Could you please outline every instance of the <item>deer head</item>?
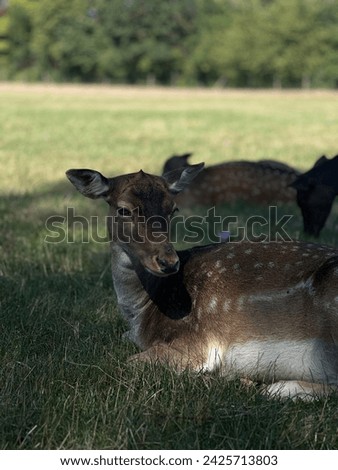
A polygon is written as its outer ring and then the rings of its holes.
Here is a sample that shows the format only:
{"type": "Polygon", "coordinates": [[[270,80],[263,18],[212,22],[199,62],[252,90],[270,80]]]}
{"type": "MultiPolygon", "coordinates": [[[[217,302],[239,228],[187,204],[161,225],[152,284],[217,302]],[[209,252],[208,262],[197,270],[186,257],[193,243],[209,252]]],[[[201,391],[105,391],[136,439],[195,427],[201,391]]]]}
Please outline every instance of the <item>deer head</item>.
{"type": "Polygon", "coordinates": [[[327,159],[324,155],[317,160],[312,169],[298,177],[290,186],[297,190],[297,202],[302,212],[303,220],[304,232],[313,236],[318,237],[330,213],[334,199],[337,193],[337,184],[335,180],[338,168],[338,156],[331,160],[327,159]]]}
{"type": "Polygon", "coordinates": [[[162,177],[149,175],[141,170],[138,172],[114,178],[107,178],[97,171],[86,169],[72,169],[65,172],[68,178],[80,193],[87,197],[95,199],[102,198],[110,205],[110,214],[108,226],[112,242],[122,248],[128,255],[135,265],[139,263],[149,272],[157,276],[166,276],[177,272],[179,268],[179,259],[169,239],[169,222],[176,209],[174,196],[184,189],[202,169],[204,164],[198,164],[172,171],[162,177]]]}

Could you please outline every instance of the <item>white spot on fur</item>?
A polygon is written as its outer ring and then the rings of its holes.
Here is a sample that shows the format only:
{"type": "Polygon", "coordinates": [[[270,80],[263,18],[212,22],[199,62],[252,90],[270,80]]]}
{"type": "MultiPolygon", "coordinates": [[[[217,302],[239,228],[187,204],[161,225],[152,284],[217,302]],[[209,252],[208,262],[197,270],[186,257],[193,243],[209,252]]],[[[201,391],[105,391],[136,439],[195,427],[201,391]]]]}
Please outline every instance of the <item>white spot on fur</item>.
{"type": "Polygon", "coordinates": [[[213,297],[210,302],[209,306],[211,310],[216,310],[217,304],[217,298],[215,297],[213,297]]]}
{"type": "Polygon", "coordinates": [[[268,265],[269,268],[274,268],[275,267],[275,263],[273,262],[269,262],[268,265]]]}
{"type": "Polygon", "coordinates": [[[257,262],[259,263],[255,263],[254,266],[254,268],[258,269],[263,267],[263,263],[257,262]]]}
{"type": "Polygon", "coordinates": [[[207,277],[209,277],[209,278],[213,276],[213,272],[212,271],[208,271],[207,273],[207,277]]]}
{"type": "Polygon", "coordinates": [[[252,249],[248,249],[246,250],[245,251],[246,254],[251,254],[253,250],[252,249]]]}
{"type": "Polygon", "coordinates": [[[223,304],[223,309],[225,312],[229,312],[230,311],[231,301],[229,300],[225,300],[223,304]]]}
{"type": "Polygon", "coordinates": [[[227,268],[224,267],[220,269],[219,272],[221,274],[227,271],[227,268]]]}
{"type": "Polygon", "coordinates": [[[229,253],[227,256],[228,259],[231,259],[235,257],[236,256],[232,253],[229,253]]]}
{"type": "Polygon", "coordinates": [[[216,269],[217,268],[220,268],[222,264],[220,260],[217,260],[215,264],[216,269]]]}

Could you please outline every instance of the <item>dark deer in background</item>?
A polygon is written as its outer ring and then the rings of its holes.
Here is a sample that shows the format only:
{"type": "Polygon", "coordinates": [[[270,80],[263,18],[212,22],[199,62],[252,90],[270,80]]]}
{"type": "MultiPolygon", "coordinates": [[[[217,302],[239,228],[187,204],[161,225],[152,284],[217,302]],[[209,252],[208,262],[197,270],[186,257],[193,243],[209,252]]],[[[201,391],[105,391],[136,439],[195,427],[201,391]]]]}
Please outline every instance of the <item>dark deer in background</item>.
{"type": "Polygon", "coordinates": [[[318,237],[329,215],[335,198],[338,193],[338,155],[329,160],[325,155],[319,158],[312,169],[298,177],[290,186],[297,190],[297,202],[302,212],[303,220],[304,232],[313,236],[318,237]]]}
{"type": "Polygon", "coordinates": [[[67,176],[77,189],[87,197],[104,199],[109,205],[108,225],[111,235],[112,276],[120,310],[130,325],[128,336],[143,351],[132,357],[133,361],[163,363],[179,371],[186,369],[198,372],[217,370],[228,379],[240,377],[265,384],[264,393],[272,397],[312,399],[338,389],[338,251],[321,245],[292,242],[258,243],[225,243],[193,248],[176,252],[169,239],[169,224],[176,207],[175,196],[184,189],[201,170],[201,164],[167,173],[166,178],[139,172],[108,179],[95,170],[68,170],[67,176]]]}
{"type": "MultiPolygon", "coordinates": [[[[238,201],[244,201],[252,203],[265,204],[288,203],[296,201],[296,191],[290,185],[300,173],[287,165],[276,161],[262,160],[257,162],[241,161],[233,161],[207,167],[199,174],[189,187],[178,196],[177,201],[180,206],[189,208],[196,205],[206,206],[210,207],[224,203],[232,203],[238,201]]],[[[190,167],[188,160],[191,154],[187,153],[180,156],[173,156],[164,163],[163,175],[175,169],[190,167]]]]}

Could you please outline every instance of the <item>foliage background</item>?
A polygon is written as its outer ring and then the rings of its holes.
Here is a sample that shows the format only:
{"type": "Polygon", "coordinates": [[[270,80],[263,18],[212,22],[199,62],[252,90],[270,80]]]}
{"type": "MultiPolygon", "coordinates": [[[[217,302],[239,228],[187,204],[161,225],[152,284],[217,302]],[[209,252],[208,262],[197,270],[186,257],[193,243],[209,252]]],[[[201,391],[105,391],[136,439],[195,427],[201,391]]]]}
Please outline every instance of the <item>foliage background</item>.
{"type": "Polygon", "coordinates": [[[85,82],[101,82],[137,84],[211,85],[241,87],[338,87],[338,0],[232,0],[169,0],[165,2],[152,0],[11,0],[7,12],[0,20],[1,79],[85,82]]]}

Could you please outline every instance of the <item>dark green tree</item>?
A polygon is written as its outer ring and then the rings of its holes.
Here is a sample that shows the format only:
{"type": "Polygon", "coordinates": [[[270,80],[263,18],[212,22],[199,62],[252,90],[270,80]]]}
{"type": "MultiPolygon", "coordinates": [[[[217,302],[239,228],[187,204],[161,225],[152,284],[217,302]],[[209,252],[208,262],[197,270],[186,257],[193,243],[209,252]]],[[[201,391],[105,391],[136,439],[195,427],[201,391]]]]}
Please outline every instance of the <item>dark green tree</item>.
{"type": "Polygon", "coordinates": [[[150,0],[11,0],[8,12],[8,55],[4,65],[6,69],[2,76],[49,80],[72,81],[101,81],[132,83],[193,84],[249,87],[286,86],[338,86],[338,2],[334,0],[232,0],[169,0],[164,2],[150,0]]]}
{"type": "Polygon", "coordinates": [[[169,0],[165,2],[159,2],[155,0],[115,0],[111,2],[99,0],[95,2],[98,21],[103,29],[104,47],[100,54],[101,73],[108,78],[114,79],[123,76],[127,82],[134,83],[141,81],[168,83],[173,83],[181,72],[187,52],[185,48],[185,40],[194,30],[194,19],[196,15],[196,0],[169,0]]]}
{"type": "Polygon", "coordinates": [[[41,78],[72,81],[95,81],[97,76],[99,49],[97,43],[97,26],[95,20],[91,15],[88,2],[81,0],[60,0],[56,2],[52,0],[40,0],[34,21],[34,29],[33,50],[37,59],[37,65],[41,78]]]}
{"type": "Polygon", "coordinates": [[[312,82],[321,72],[322,67],[327,59],[329,31],[326,29],[326,25],[321,18],[321,11],[325,2],[318,2],[315,0],[275,0],[271,5],[269,9],[267,26],[270,39],[270,44],[273,51],[273,57],[272,61],[275,79],[287,86],[294,85],[306,87],[310,86],[312,82]]]}
{"type": "Polygon", "coordinates": [[[13,77],[31,68],[34,63],[34,55],[32,49],[33,27],[33,16],[37,6],[37,0],[12,0],[8,10],[8,28],[7,32],[8,38],[8,71],[9,77],[13,77]]]}
{"type": "Polygon", "coordinates": [[[226,84],[228,78],[224,67],[227,50],[229,46],[226,41],[226,33],[232,20],[232,6],[229,0],[219,1],[221,0],[197,0],[196,26],[193,32],[186,40],[186,48],[189,52],[183,65],[184,77],[187,83],[193,84],[196,83],[203,85],[220,84],[218,85],[226,84]]]}

